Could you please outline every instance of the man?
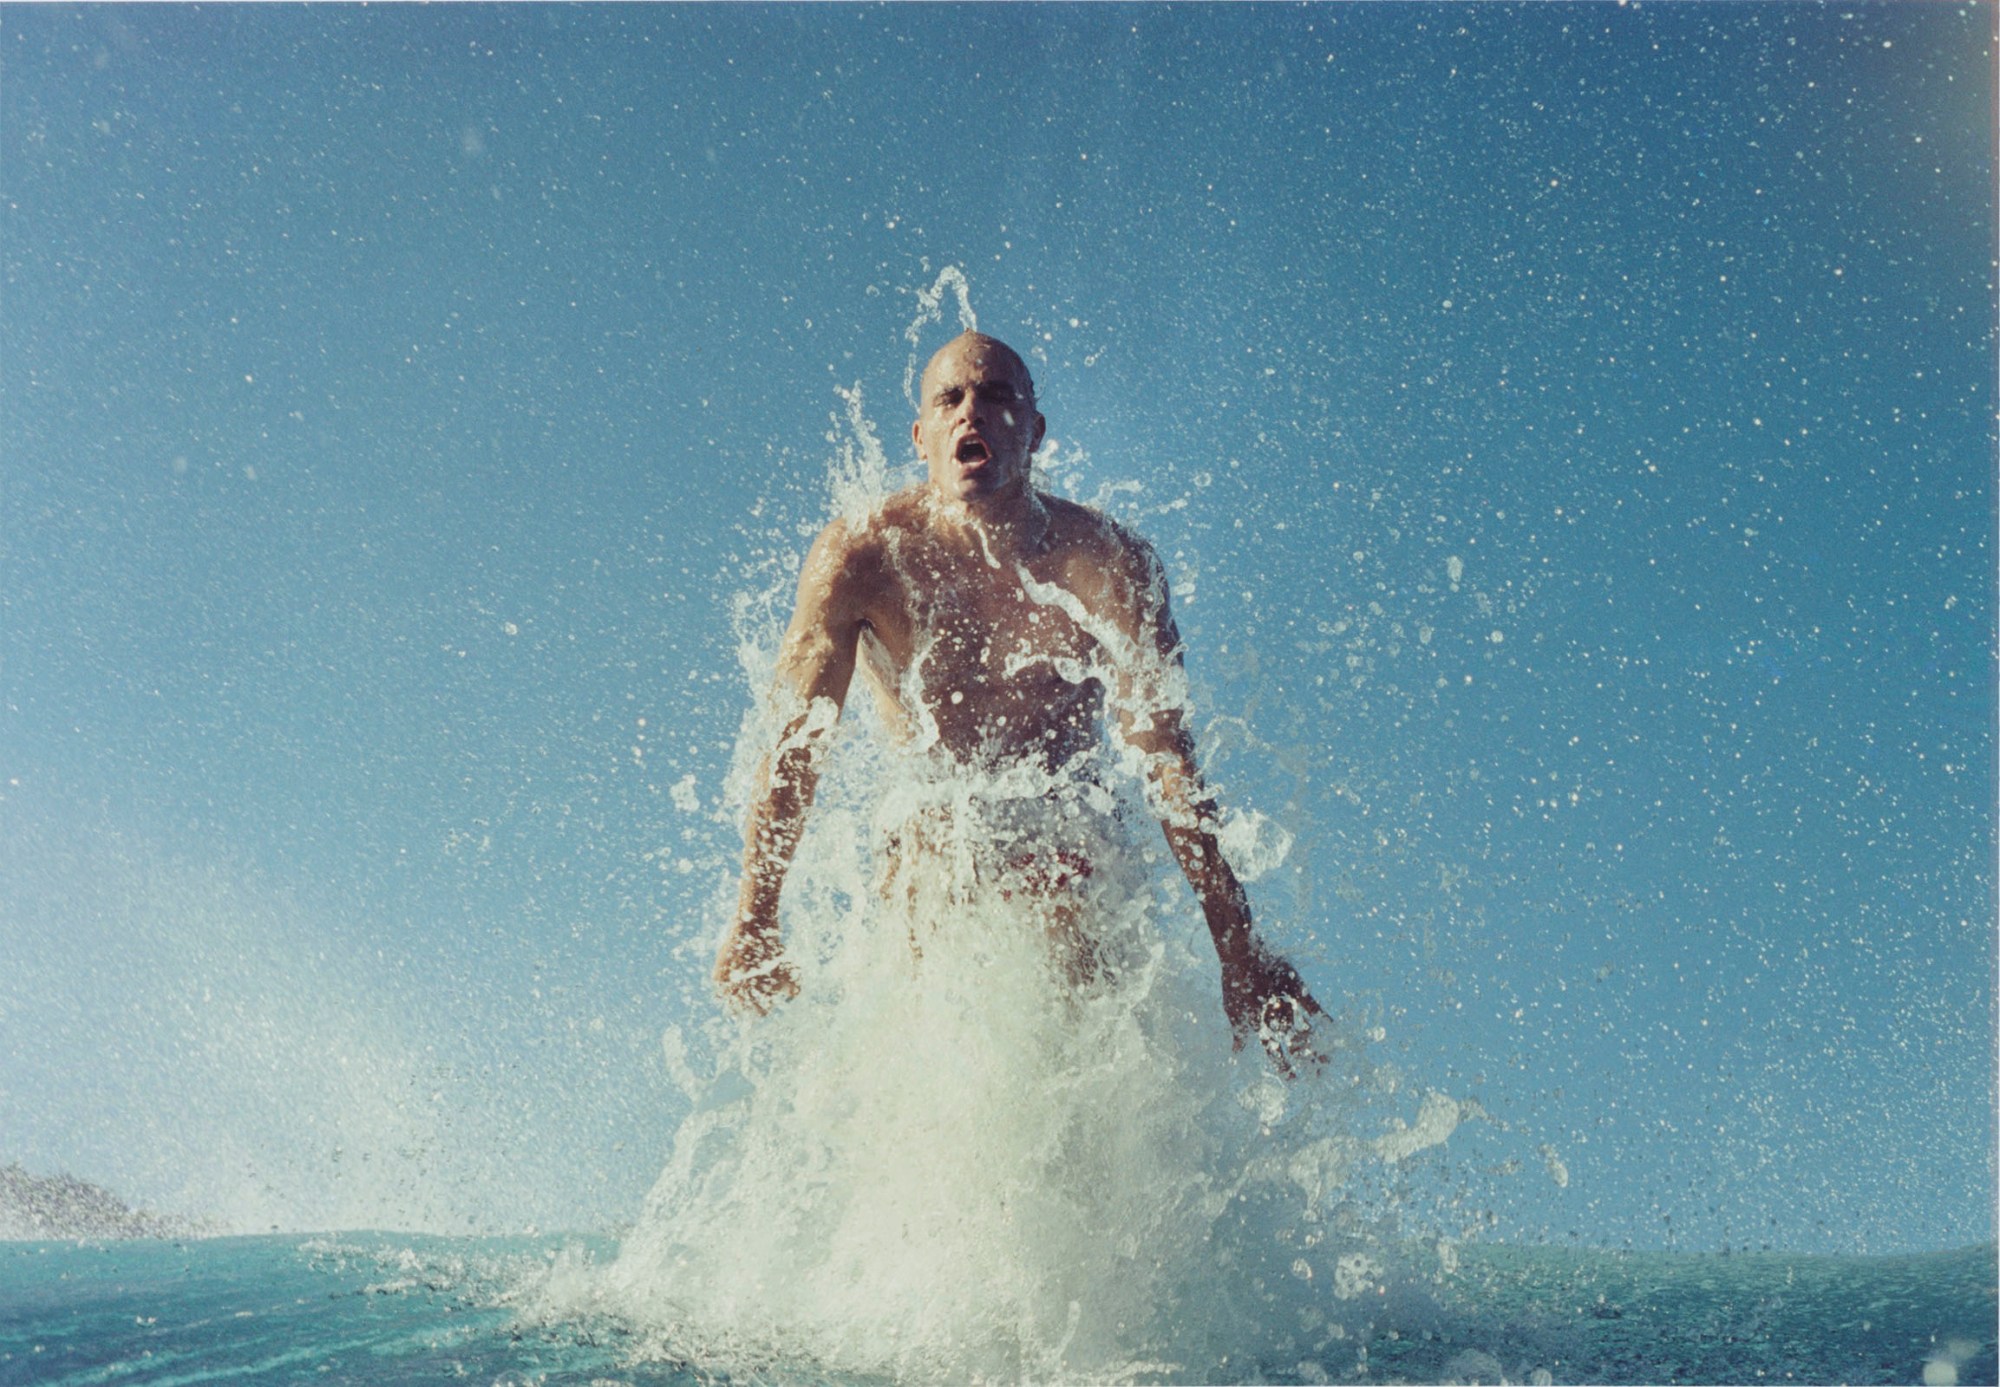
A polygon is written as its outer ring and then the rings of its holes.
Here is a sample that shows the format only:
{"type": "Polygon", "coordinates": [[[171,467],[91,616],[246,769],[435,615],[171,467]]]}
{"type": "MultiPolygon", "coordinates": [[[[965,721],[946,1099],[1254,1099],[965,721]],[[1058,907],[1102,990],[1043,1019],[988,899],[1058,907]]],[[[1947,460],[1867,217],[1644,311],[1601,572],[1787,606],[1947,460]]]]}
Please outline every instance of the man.
{"type": "MultiPolygon", "coordinates": [[[[858,666],[895,735],[952,764],[988,773],[1032,766],[1055,776],[1096,749],[1108,700],[1119,739],[1139,755],[1170,848],[1201,904],[1220,961],[1224,1007],[1238,1045],[1258,1033],[1282,1073],[1319,1058],[1310,1047],[1310,1016],[1323,1014],[1288,962],[1265,949],[1252,930],[1247,897],[1217,844],[1217,807],[1201,786],[1183,713],[1181,652],[1160,563],[1145,543],[1095,510],[1034,490],[1030,462],[1046,431],[1028,370],[1019,355],[996,339],[968,331],[939,350],[924,372],[914,440],[927,480],[890,497],[862,525],[834,521],[817,539],[806,561],[775,674],[785,727],[752,792],[739,905],[714,973],[728,1001],[761,1014],[799,987],[782,947],[777,912],[782,885],[812,800],[824,751],[858,666]]],[[[1076,980],[1096,967],[1073,889],[1093,865],[1071,848],[1013,844],[1002,850],[1009,888],[1040,901],[1059,963],[1076,980]]],[[[887,883],[944,870],[921,823],[892,840],[887,883]]]]}

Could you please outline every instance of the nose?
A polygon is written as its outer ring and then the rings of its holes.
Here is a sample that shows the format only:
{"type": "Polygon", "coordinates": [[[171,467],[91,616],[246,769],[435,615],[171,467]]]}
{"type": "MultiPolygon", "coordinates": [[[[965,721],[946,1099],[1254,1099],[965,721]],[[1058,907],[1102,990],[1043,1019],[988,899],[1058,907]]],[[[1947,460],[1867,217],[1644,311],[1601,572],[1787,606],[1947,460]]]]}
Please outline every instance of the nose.
{"type": "Polygon", "coordinates": [[[976,398],[967,401],[961,408],[964,421],[980,433],[985,433],[996,427],[1011,429],[1017,426],[1021,406],[1007,401],[988,398],[976,398]]]}

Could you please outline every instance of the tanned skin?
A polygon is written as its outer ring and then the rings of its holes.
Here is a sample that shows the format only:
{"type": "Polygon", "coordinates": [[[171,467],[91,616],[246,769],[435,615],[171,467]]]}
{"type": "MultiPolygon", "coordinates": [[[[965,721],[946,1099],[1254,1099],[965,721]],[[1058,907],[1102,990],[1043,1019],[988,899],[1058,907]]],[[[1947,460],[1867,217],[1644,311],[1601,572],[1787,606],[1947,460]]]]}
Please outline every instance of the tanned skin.
{"type": "Polygon", "coordinates": [[[779,655],[776,678],[785,706],[798,709],[759,771],[750,807],[738,908],[714,970],[719,989],[732,1006],[762,1014],[799,987],[780,940],[778,899],[813,796],[831,728],[859,667],[894,733],[909,736],[915,719],[899,691],[921,650],[921,704],[937,728],[938,749],[967,764],[997,767],[1027,759],[1053,770],[1098,740],[1108,700],[1117,736],[1143,756],[1168,844],[1201,905],[1220,961],[1223,1001],[1238,1047],[1259,1032],[1281,1073],[1320,1058],[1310,1044],[1310,1018],[1324,1014],[1288,962],[1264,948],[1253,930],[1247,896],[1216,841],[1218,813],[1197,772],[1192,736],[1161,686],[1180,669],[1181,649],[1159,560],[1147,544],[1099,512],[1033,489],[1030,462],[1047,429],[1022,358],[996,339],[967,332],[940,349],[924,372],[913,442],[927,469],[926,480],[890,497],[863,526],[835,520],[819,535],[803,566],[795,609],[779,655]],[[1062,677],[1079,666],[1109,668],[1111,684],[1062,677]],[[1051,587],[1074,596],[1085,622],[1049,598],[1051,587]]]}

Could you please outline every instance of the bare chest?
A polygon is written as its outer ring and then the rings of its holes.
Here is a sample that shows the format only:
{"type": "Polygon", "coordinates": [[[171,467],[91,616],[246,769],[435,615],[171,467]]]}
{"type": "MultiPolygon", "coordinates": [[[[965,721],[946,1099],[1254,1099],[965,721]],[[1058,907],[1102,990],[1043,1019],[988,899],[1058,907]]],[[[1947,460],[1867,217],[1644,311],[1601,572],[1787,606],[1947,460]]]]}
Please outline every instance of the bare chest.
{"type": "Polygon", "coordinates": [[[1076,618],[1081,608],[1056,565],[1005,569],[976,558],[920,552],[905,556],[868,617],[876,665],[871,683],[920,726],[935,726],[940,739],[953,748],[1018,749],[1032,747],[1066,755],[1081,737],[1094,735],[1103,692],[1097,673],[1100,648],[1076,618]]]}

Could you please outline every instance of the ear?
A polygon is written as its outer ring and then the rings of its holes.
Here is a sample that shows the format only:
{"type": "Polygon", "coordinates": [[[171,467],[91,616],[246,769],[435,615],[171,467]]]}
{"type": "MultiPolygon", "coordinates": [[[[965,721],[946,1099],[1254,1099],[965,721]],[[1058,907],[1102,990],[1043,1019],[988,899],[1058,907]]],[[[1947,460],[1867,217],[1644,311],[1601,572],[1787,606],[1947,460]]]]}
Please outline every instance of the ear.
{"type": "Polygon", "coordinates": [[[913,443],[919,458],[923,456],[924,449],[921,417],[917,420],[913,421],[911,433],[913,443]]]}
{"type": "Polygon", "coordinates": [[[1046,419],[1038,410],[1035,414],[1035,420],[1032,437],[1027,451],[1031,455],[1037,452],[1044,438],[1046,431],[1046,419]]]}

